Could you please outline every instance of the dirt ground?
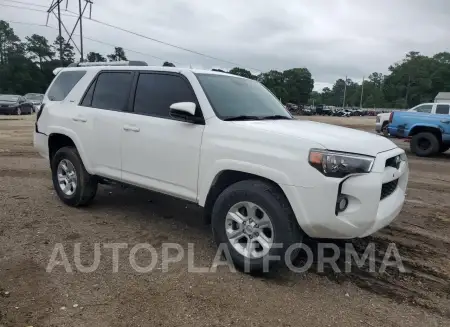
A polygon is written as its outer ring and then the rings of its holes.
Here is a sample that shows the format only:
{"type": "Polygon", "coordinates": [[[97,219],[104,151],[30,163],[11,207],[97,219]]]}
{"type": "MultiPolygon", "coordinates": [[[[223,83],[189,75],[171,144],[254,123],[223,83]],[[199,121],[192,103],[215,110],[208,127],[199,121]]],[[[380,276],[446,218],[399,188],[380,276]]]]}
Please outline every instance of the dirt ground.
{"type": "MultiPolygon", "coordinates": [[[[450,326],[450,152],[437,158],[420,159],[408,153],[411,172],[406,203],[402,212],[395,222],[369,238],[354,240],[353,245],[362,252],[369,241],[376,244],[378,259],[382,257],[389,243],[395,242],[408,273],[389,269],[384,274],[370,273],[363,268],[347,273],[335,273],[328,269],[322,274],[313,269],[302,275],[283,270],[272,276],[252,276],[230,272],[227,267],[220,267],[216,273],[189,273],[187,260],[169,265],[169,272],[163,272],[159,263],[150,273],[138,273],[131,268],[128,255],[132,246],[139,243],[150,243],[160,254],[162,242],[181,243],[186,250],[191,242],[195,249],[194,262],[196,267],[210,267],[216,253],[209,227],[203,223],[200,209],[191,204],[147,191],[102,185],[92,206],[81,209],[68,208],[59,201],[52,187],[48,163],[36,154],[32,146],[33,117],[0,120],[0,326],[296,326],[450,326]],[[118,272],[113,272],[113,250],[101,248],[101,264],[95,272],[81,273],[74,266],[74,246],[81,242],[81,263],[88,266],[93,262],[95,243],[129,243],[129,248],[120,250],[118,272]],[[56,266],[51,273],[45,272],[56,243],[61,243],[73,270],[70,274],[61,266],[56,266]]],[[[355,118],[315,117],[313,119],[373,131],[375,117],[355,118]]],[[[150,258],[143,250],[137,260],[140,266],[149,265],[150,258]]],[[[406,149],[407,143],[395,141],[406,149]]],[[[316,240],[308,240],[313,246],[316,240]]]]}

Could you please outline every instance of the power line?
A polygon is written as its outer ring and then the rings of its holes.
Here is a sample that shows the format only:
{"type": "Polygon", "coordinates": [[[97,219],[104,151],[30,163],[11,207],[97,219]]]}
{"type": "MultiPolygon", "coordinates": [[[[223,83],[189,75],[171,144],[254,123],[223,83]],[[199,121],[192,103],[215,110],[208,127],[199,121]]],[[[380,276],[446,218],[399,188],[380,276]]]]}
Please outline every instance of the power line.
{"type": "MultiPolygon", "coordinates": [[[[205,54],[194,50],[189,49],[169,43],[150,37],[144,35],[130,30],[125,29],[121,27],[104,22],[98,20],[93,18],[88,19],[99,24],[119,30],[133,35],[137,36],[162,44],[172,47],[195,54],[212,59],[234,65],[238,67],[243,67],[243,66],[237,63],[216,57],[205,54]]],[[[253,70],[260,71],[260,72],[263,70],[255,69],[257,68],[247,67],[253,70]]],[[[73,13],[72,11],[68,10],[67,9],[68,12],[73,13]]]]}
{"type": "Polygon", "coordinates": [[[39,7],[47,8],[48,6],[38,4],[34,4],[29,2],[18,1],[14,0],[3,0],[3,1],[15,3],[26,5],[34,6],[39,7]]]}
{"type": "MultiPolygon", "coordinates": [[[[6,22],[14,24],[19,24],[26,25],[43,27],[55,30],[59,30],[55,27],[42,24],[29,23],[25,22],[10,21],[6,21],[6,22]]],[[[163,62],[168,60],[166,59],[135,50],[125,48],[121,47],[126,51],[135,53],[154,58],[163,61],[163,62]]],[[[116,45],[112,44],[102,41],[88,37],[84,36],[85,39],[95,42],[113,47],[119,47],[116,45]]],[[[171,60],[171,62],[183,65],[183,63],[171,60]]],[[[73,35],[80,36],[76,34],[75,34],[73,35]]]]}
{"type": "MultiPolygon", "coordinates": [[[[262,70],[246,66],[230,61],[213,56],[179,46],[166,42],[150,37],[144,35],[121,27],[104,22],[92,18],[88,19],[96,23],[112,28],[134,35],[151,41],[155,42],[181,50],[202,56],[208,58],[227,63],[239,67],[246,67],[253,70],[261,72],[262,70]]],[[[46,11],[33,8],[28,8],[16,6],[12,5],[0,4],[0,6],[14,7],[15,8],[48,13],[46,11]]],[[[75,13],[69,10],[65,10],[68,12],[77,16],[68,15],[66,14],[60,14],[64,16],[74,17],[78,17],[78,13],[75,13]]],[[[14,1],[12,0],[6,0],[9,1],[14,1]]]]}
{"type": "MultiPolygon", "coordinates": [[[[48,14],[47,13],[47,11],[38,9],[37,8],[33,8],[21,7],[19,6],[6,4],[0,3],[0,6],[7,7],[8,7],[25,10],[40,12],[48,14]]],[[[71,15],[67,14],[61,14],[61,15],[69,17],[73,17],[77,18],[78,16],[71,15]]]]}

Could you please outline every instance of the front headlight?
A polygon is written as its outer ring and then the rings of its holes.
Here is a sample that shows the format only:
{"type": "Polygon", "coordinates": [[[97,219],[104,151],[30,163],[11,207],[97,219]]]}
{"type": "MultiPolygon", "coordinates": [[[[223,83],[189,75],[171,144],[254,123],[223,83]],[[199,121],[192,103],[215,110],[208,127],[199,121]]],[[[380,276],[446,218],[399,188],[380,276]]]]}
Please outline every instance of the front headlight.
{"type": "Polygon", "coordinates": [[[369,173],[371,171],[375,158],[370,156],[339,152],[317,149],[311,149],[309,155],[309,163],[323,174],[326,176],[331,177],[341,178],[351,174],[369,173]]]}

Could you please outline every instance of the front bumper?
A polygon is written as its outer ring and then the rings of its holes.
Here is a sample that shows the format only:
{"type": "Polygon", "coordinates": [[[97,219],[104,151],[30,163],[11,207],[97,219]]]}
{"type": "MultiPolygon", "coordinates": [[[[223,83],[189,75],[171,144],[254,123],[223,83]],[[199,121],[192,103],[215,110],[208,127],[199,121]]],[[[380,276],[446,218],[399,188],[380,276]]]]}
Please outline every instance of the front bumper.
{"type": "Polygon", "coordinates": [[[409,172],[407,161],[402,161],[399,168],[385,167],[386,160],[405,152],[401,149],[398,148],[377,154],[371,174],[367,174],[351,176],[344,180],[324,177],[323,182],[314,187],[308,188],[293,186],[282,186],[290,202],[300,226],[310,237],[321,238],[348,239],[367,236],[390,224],[398,215],[402,209],[405,198],[409,172]],[[337,215],[335,211],[337,197],[340,189],[341,194],[346,195],[349,201],[347,209],[337,215]],[[394,191],[385,198],[380,199],[381,195],[382,185],[398,179],[398,184],[394,191]]]}
{"type": "Polygon", "coordinates": [[[380,133],[382,129],[382,123],[380,122],[376,122],[375,128],[376,132],[380,133]]]}
{"type": "Polygon", "coordinates": [[[10,114],[8,115],[15,113],[17,109],[17,107],[0,107],[0,114],[10,114]]]}

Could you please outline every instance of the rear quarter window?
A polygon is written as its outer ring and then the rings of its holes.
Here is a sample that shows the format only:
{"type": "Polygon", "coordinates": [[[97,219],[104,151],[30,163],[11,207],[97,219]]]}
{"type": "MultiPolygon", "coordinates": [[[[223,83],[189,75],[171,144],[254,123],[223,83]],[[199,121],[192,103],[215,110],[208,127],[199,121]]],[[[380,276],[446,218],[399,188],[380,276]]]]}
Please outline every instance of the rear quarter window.
{"type": "Polygon", "coordinates": [[[54,82],[48,91],[47,96],[50,101],[63,101],[71,91],[74,87],[86,73],[86,71],[79,70],[77,71],[64,71],[58,74],[54,82]]]}

